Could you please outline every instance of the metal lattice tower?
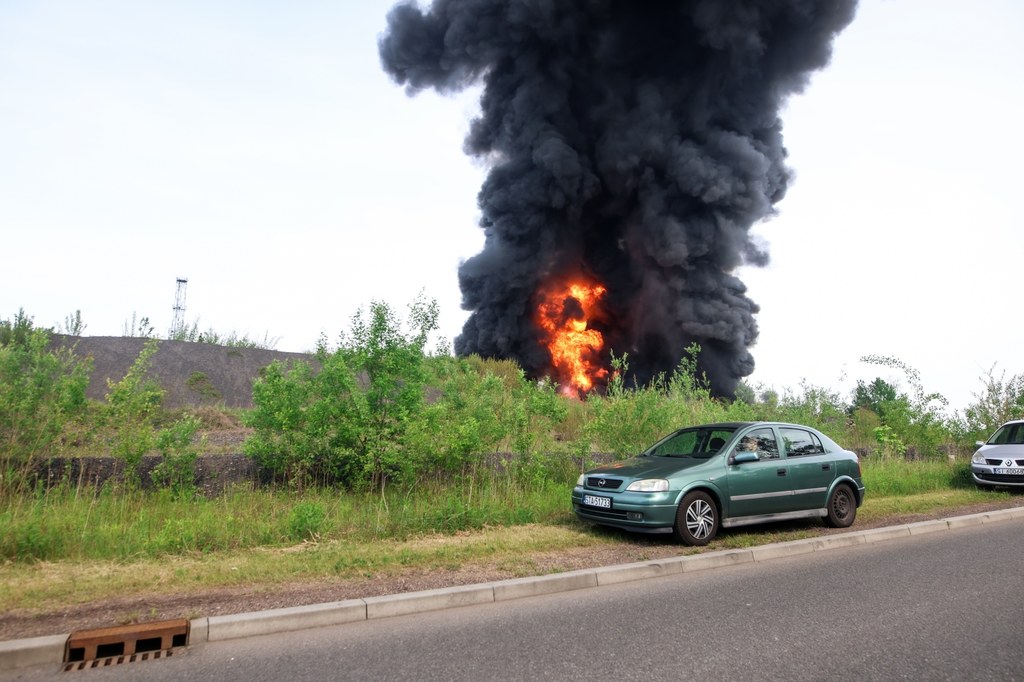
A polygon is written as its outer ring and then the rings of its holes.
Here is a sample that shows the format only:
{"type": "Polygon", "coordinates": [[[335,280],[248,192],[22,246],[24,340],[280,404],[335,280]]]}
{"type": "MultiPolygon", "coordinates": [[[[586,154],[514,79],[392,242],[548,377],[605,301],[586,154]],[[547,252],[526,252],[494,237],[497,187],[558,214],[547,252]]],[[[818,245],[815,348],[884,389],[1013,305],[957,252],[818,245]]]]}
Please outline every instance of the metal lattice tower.
{"type": "Polygon", "coordinates": [[[184,316],[186,296],[186,288],[188,280],[185,278],[176,278],[177,285],[175,299],[174,312],[170,335],[172,339],[181,333],[184,328],[184,316]]]}

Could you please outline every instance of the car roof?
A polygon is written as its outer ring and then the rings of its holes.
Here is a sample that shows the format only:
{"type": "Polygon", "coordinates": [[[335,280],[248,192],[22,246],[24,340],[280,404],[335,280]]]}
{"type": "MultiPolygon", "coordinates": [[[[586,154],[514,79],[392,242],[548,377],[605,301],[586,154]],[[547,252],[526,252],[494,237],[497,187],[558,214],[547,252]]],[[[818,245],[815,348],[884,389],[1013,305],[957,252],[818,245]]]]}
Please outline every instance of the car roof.
{"type": "Polygon", "coordinates": [[[754,426],[775,426],[792,427],[816,430],[812,427],[805,425],[785,422],[771,421],[737,421],[733,422],[723,422],[693,425],[679,428],[678,430],[694,428],[727,428],[736,429],[754,426]]]}

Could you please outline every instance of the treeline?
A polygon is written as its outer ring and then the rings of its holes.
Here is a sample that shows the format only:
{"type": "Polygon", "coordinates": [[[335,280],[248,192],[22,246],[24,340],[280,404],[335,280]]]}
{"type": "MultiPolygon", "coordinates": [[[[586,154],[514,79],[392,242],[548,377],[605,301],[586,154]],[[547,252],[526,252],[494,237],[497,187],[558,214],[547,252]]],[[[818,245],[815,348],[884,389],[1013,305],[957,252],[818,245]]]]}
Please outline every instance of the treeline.
{"type": "MultiPolygon", "coordinates": [[[[328,484],[354,490],[377,490],[437,479],[468,481],[498,472],[522,482],[570,482],[597,455],[626,458],[680,425],[720,421],[777,420],[813,425],[866,458],[929,459],[963,456],[1006,419],[1024,416],[1024,377],[988,374],[976,399],[963,413],[947,414],[942,396],[926,393],[914,369],[895,358],[869,357],[863,360],[903,373],[908,389],[878,379],[859,383],[850,397],[806,384],[797,392],[776,393],[742,385],[734,401],[711,398],[705,378],[696,371],[699,347],[693,346],[675,369],[644,386],[625,385],[629,356],[614,357],[612,378],[604,396],[564,397],[552,382],[528,380],[514,362],[453,357],[445,346],[428,350],[428,341],[437,329],[438,304],[420,296],[403,319],[386,304],[375,302],[355,315],[349,328],[333,345],[321,337],[316,349],[316,366],[306,362],[272,363],[253,385],[253,408],[241,412],[242,421],[253,430],[243,450],[282,485],[299,488],[328,484]]],[[[128,486],[137,483],[139,465],[144,454],[163,454],[162,464],[152,474],[155,483],[182,495],[192,495],[193,464],[202,451],[202,415],[162,408],[163,389],[146,375],[159,341],[150,340],[125,377],[109,383],[105,401],[92,401],[84,395],[92,367],[71,348],[51,348],[51,330],[38,327],[21,311],[11,320],[0,320],[0,465],[4,492],[23,487],[30,467],[45,458],[101,451],[124,460],[128,486]]]]}

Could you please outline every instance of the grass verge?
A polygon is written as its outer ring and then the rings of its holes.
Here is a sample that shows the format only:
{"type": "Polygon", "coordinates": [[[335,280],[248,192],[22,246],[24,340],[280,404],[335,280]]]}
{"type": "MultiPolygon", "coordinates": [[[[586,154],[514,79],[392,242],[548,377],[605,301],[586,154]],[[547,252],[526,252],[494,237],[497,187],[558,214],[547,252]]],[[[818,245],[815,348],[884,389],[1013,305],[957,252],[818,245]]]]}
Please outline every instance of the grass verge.
{"type": "MultiPolygon", "coordinates": [[[[0,603],[5,611],[39,612],[112,598],[156,593],[183,594],[243,586],[265,590],[286,584],[325,581],[354,581],[432,571],[471,571],[475,568],[497,568],[515,577],[545,572],[539,556],[632,543],[663,551],[666,547],[665,536],[644,536],[593,529],[575,521],[565,510],[544,522],[463,530],[446,534],[432,533],[367,542],[359,536],[313,540],[268,546],[185,552],[172,556],[140,556],[100,559],[69,559],[28,562],[7,561],[0,566],[0,603]]],[[[940,514],[953,515],[974,505],[1014,501],[1021,496],[1003,492],[966,489],[946,490],[900,496],[868,498],[858,513],[858,524],[883,524],[887,521],[905,522],[909,517],[940,514]]],[[[821,525],[811,522],[767,525],[723,533],[707,550],[739,548],[810,537],[822,533],[821,525]]],[[[684,554],[698,550],[670,544],[672,553],[684,554]]]]}

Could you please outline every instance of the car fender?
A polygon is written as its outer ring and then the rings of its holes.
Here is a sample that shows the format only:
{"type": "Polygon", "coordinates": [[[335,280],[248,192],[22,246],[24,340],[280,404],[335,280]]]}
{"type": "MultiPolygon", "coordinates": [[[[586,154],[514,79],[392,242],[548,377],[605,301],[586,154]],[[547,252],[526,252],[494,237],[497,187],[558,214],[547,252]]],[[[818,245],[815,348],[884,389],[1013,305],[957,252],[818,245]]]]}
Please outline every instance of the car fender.
{"type": "Polygon", "coordinates": [[[830,485],[826,495],[826,501],[830,498],[836,487],[842,484],[846,484],[853,490],[856,500],[857,507],[860,507],[863,501],[864,493],[864,487],[860,484],[851,476],[844,474],[835,478],[830,485]]]}
{"type": "Polygon", "coordinates": [[[721,487],[709,480],[697,480],[683,487],[679,492],[674,501],[676,507],[678,507],[684,497],[691,492],[696,491],[703,491],[709,494],[714,501],[719,512],[720,518],[726,516],[726,511],[724,507],[726,497],[721,487]]]}

